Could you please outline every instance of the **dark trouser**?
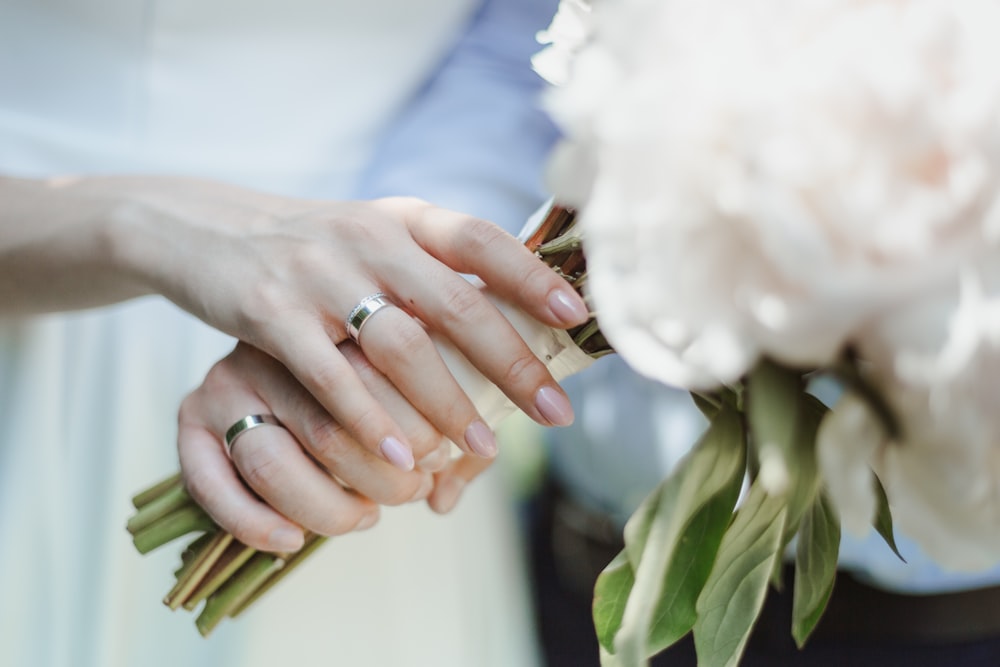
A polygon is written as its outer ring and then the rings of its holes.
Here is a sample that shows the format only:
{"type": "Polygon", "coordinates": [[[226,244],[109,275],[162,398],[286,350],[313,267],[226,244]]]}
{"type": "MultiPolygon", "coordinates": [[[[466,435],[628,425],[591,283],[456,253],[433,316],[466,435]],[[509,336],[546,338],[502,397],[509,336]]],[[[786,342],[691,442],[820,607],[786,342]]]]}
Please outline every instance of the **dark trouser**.
{"type": "MultiPolygon", "coordinates": [[[[751,667],[1000,667],[1000,588],[942,596],[908,596],[885,593],[858,583],[848,575],[840,574],[826,614],[805,649],[799,652],[790,636],[791,608],[790,584],[782,594],[771,591],[741,664],[751,667]]],[[[593,582],[603,566],[621,549],[618,535],[605,519],[587,517],[551,484],[540,493],[531,511],[531,559],[538,626],[548,667],[599,667],[598,646],[590,615],[593,582]]],[[[690,635],[652,660],[653,667],[683,667],[697,664],[690,635]]],[[[791,573],[786,573],[786,582],[791,583],[791,573]]]]}

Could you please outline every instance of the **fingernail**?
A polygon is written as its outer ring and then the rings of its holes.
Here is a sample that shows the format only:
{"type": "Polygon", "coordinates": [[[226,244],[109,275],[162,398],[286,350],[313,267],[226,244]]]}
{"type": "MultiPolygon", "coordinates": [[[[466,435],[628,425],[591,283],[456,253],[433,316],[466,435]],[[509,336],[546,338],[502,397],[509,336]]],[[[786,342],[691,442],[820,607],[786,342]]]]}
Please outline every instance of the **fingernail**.
{"type": "Polygon", "coordinates": [[[354,528],[355,531],[363,531],[372,528],[378,521],[380,514],[377,510],[366,515],[358,522],[354,528]]]}
{"type": "Polygon", "coordinates": [[[434,511],[442,514],[450,512],[457,504],[465,485],[465,481],[458,477],[449,477],[439,482],[432,499],[431,506],[434,511]]]}
{"type": "Polygon", "coordinates": [[[497,452],[497,444],[493,433],[486,424],[478,420],[468,426],[465,432],[465,438],[466,442],[472,451],[485,458],[492,458],[496,456],[497,452]]]}
{"type": "Polygon", "coordinates": [[[588,309],[582,299],[576,292],[569,289],[558,289],[549,294],[548,305],[552,313],[563,323],[569,325],[583,324],[589,317],[588,309]]]}
{"type": "Polygon", "coordinates": [[[304,543],[304,536],[301,530],[283,526],[275,529],[271,532],[268,538],[269,549],[276,552],[292,552],[300,550],[304,543]]]}
{"type": "Polygon", "coordinates": [[[568,399],[559,391],[551,387],[542,387],[535,393],[535,406],[544,418],[556,426],[567,426],[573,423],[574,415],[572,407],[568,399]]]}
{"type": "Polygon", "coordinates": [[[380,446],[380,450],[383,456],[394,466],[404,471],[411,471],[414,467],[414,461],[412,450],[397,439],[392,436],[388,436],[381,441],[380,446]]]}
{"type": "Polygon", "coordinates": [[[422,470],[428,472],[436,472],[441,470],[447,463],[449,456],[449,449],[450,445],[439,447],[423,457],[417,463],[417,467],[422,470]]]}
{"type": "Polygon", "coordinates": [[[434,487],[434,478],[429,474],[425,474],[420,486],[411,498],[411,502],[425,499],[429,496],[434,487]]]}

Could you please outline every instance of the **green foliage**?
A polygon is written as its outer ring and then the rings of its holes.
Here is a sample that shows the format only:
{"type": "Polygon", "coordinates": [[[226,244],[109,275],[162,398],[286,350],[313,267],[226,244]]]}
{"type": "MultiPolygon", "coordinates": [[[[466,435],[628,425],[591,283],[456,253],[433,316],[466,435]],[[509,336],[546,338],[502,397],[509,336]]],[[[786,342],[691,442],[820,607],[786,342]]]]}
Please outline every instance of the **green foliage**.
{"type": "Polygon", "coordinates": [[[873,481],[875,488],[877,503],[876,515],[874,521],[874,526],[887,544],[901,561],[906,562],[900,553],[894,539],[893,523],[890,508],[885,490],[881,482],[877,476],[873,474],[873,481]]]}
{"type": "MultiPolygon", "coordinates": [[[[710,421],[709,429],[668,478],[646,498],[625,527],[625,548],[600,575],[595,590],[594,615],[603,667],[637,667],[693,630],[699,667],[732,667],[738,664],[765,599],[770,584],[781,587],[782,557],[789,542],[798,537],[793,596],[792,636],[801,648],[820,621],[834,588],[841,527],[828,499],[823,495],[815,448],[817,431],[829,409],[806,391],[802,373],[764,360],[750,375],[744,387],[727,387],[716,393],[692,395],[696,404],[710,421]],[[737,498],[747,476],[753,482],[745,499],[734,513],[737,498]]],[[[888,502],[880,483],[875,480],[880,505],[875,526],[896,553],[888,502]]]]}
{"type": "MultiPolygon", "coordinates": [[[[635,581],[623,612],[621,625],[614,639],[612,650],[617,664],[638,665],[650,654],[648,640],[658,613],[663,634],[673,634],[673,614],[664,612],[660,604],[664,581],[675,581],[679,575],[669,573],[675,561],[680,572],[690,568],[690,561],[697,558],[692,550],[707,541],[690,539],[689,529],[697,520],[709,523],[709,518],[721,516],[726,522],[726,513],[714,510],[700,519],[700,511],[721,495],[735,502],[734,486],[738,487],[745,465],[745,436],[740,414],[729,404],[723,406],[697,445],[643,505],[626,527],[625,536],[627,557],[635,572],[635,581]]],[[[710,560],[713,554],[703,552],[699,555],[710,560]]],[[[683,619],[685,612],[678,610],[677,618],[683,619]]]]}
{"type": "Polygon", "coordinates": [[[818,495],[802,522],[797,546],[793,603],[792,634],[798,646],[803,647],[822,615],[832,593],[836,574],[840,540],[840,525],[835,513],[824,495],[818,495]]]}
{"type": "Polygon", "coordinates": [[[693,628],[699,666],[704,667],[731,667],[738,663],[767,593],[768,583],[776,561],[780,558],[787,508],[783,498],[767,495],[760,483],[754,483],[744,504],[740,507],[730,528],[724,536],[711,573],[697,602],[698,618],[693,628]]]}
{"type": "Polygon", "coordinates": [[[634,584],[634,572],[624,549],[611,562],[598,577],[595,587],[593,606],[593,617],[597,636],[601,647],[609,653],[613,652],[614,636],[621,624],[626,602],[634,584]]]}

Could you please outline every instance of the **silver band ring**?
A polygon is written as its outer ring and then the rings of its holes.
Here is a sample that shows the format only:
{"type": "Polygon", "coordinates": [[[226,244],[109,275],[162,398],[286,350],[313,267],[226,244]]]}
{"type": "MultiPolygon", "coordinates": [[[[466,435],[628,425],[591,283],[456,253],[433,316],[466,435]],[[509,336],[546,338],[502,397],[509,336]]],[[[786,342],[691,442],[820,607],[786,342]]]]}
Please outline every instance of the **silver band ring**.
{"type": "Polygon", "coordinates": [[[235,442],[240,436],[248,431],[260,426],[267,424],[278,426],[283,426],[279,420],[273,415],[269,414],[256,414],[247,416],[234,423],[226,432],[224,438],[227,453],[231,456],[232,448],[235,442]]]}
{"type": "Polygon", "coordinates": [[[348,334],[356,343],[360,344],[359,340],[363,327],[370,317],[384,307],[394,305],[383,292],[379,291],[364,298],[359,303],[351,312],[346,320],[346,329],[348,334]]]}

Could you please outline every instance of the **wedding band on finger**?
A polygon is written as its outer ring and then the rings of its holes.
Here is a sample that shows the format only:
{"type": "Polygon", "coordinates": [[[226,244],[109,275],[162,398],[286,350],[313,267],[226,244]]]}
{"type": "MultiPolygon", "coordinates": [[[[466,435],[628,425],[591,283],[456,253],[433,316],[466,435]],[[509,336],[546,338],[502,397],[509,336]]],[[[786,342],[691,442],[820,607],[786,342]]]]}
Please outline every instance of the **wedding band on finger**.
{"type": "Polygon", "coordinates": [[[360,338],[361,332],[364,326],[371,317],[373,315],[384,307],[394,305],[383,292],[379,291],[364,298],[358,304],[351,312],[346,320],[346,329],[348,334],[356,343],[360,345],[360,338]]]}
{"type": "Polygon", "coordinates": [[[231,458],[233,445],[239,437],[250,430],[265,425],[272,425],[282,427],[282,423],[273,415],[269,414],[255,414],[246,416],[235,423],[226,431],[224,438],[227,453],[231,458]]]}

